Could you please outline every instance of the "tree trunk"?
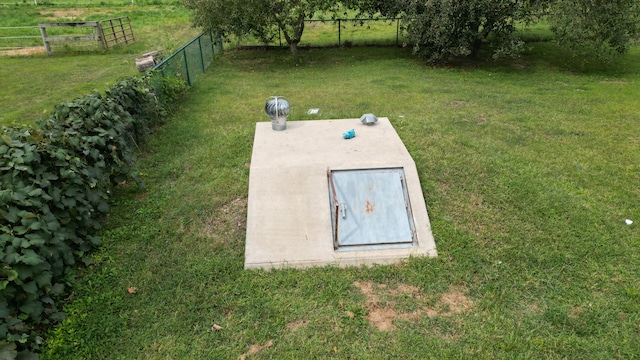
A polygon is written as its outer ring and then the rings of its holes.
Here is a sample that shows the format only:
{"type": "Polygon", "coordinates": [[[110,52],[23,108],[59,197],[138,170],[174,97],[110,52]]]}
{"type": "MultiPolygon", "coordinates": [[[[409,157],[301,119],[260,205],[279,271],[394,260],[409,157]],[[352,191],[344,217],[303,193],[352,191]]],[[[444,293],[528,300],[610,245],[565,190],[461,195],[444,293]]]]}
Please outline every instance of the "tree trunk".
{"type": "Polygon", "coordinates": [[[472,59],[476,59],[483,42],[481,39],[475,39],[471,45],[471,52],[470,56],[472,59]]]}
{"type": "Polygon", "coordinates": [[[281,22],[277,23],[280,29],[284,35],[286,40],[289,45],[291,53],[294,58],[296,66],[299,65],[298,45],[301,39],[302,34],[304,30],[304,15],[301,15],[298,19],[297,27],[293,25],[291,29],[292,33],[290,33],[285,25],[281,22]]]}
{"type": "Polygon", "coordinates": [[[289,44],[291,53],[293,55],[295,62],[296,66],[297,65],[299,64],[298,45],[299,41],[293,41],[289,44]]]}
{"type": "MultiPolygon", "coordinates": [[[[473,31],[475,39],[472,41],[471,46],[471,52],[470,56],[472,59],[476,59],[481,47],[483,43],[483,39],[484,39],[486,35],[482,33],[480,29],[481,25],[480,23],[474,23],[470,26],[473,31]]],[[[486,29],[485,27],[482,32],[486,29]]]]}

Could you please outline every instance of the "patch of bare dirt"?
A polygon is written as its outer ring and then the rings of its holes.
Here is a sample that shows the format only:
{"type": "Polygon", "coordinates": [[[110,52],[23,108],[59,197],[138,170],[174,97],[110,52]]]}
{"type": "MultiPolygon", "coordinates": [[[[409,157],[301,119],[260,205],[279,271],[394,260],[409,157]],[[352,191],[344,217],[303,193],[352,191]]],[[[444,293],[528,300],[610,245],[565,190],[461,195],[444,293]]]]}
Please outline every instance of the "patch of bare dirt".
{"type": "Polygon", "coordinates": [[[445,293],[440,299],[436,305],[440,308],[445,308],[444,312],[439,313],[439,315],[449,316],[463,313],[467,313],[474,305],[473,301],[468,298],[464,293],[465,289],[460,287],[451,286],[449,289],[449,292],[445,293]]]}
{"type": "Polygon", "coordinates": [[[270,347],[273,346],[273,340],[269,340],[268,342],[263,345],[257,344],[252,345],[248,351],[238,357],[238,360],[246,360],[248,355],[252,355],[270,347]]]}
{"type": "Polygon", "coordinates": [[[431,318],[437,316],[450,316],[467,313],[474,305],[473,301],[465,295],[465,289],[461,287],[451,286],[446,293],[444,293],[433,307],[423,306],[420,303],[424,302],[424,295],[420,289],[413,286],[402,284],[394,288],[389,288],[384,284],[376,284],[372,282],[356,282],[352,284],[357,287],[366,298],[367,320],[380,331],[391,331],[397,329],[393,322],[397,319],[413,322],[419,321],[424,316],[431,318]],[[397,306],[398,301],[408,301],[416,302],[420,305],[417,310],[410,312],[402,312],[398,311],[397,306]]]}
{"type": "Polygon", "coordinates": [[[294,331],[298,330],[300,327],[304,326],[309,322],[305,320],[301,320],[301,321],[292,322],[287,324],[286,326],[289,330],[294,331]]]}
{"type": "Polygon", "coordinates": [[[20,49],[10,50],[4,50],[0,51],[0,56],[4,55],[5,56],[30,56],[34,55],[45,54],[46,50],[44,46],[42,47],[32,47],[20,49]]]}
{"type": "Polygon", "coordinates": [[[480,114],[479,118],[476,123],[478,125],[482,125],[486,123],[488,119],[488,116],[484,114],[480,114]]]}
{"type": "Polygon", "coordinates": [[[68,18],[79,17],[85,14],[85,9],[47,9],[40,11],[40,15],[47,16],[51,16],[55,18],[68,18]]]}
{"type": "Polygon", "coordinates": [[[533,312],[534,313],[538,314],[542,311],[541,310],[537,303],[533,303],[528,306],[529,311],[533,312]]]}
{"type": "Polygon", "coordinates": [[[379,307],[375,304],[370,304],[372,305],[368,305],[367,317],[368,321],[376,327],[380,331],[388,331],[393,330],[396,328],[393,322],[396,318],[400,318],[398,314],[392,306],[384,307],[379,307]]]}
{"type": "Polygon", "coordinates": [[[213,218],[205,224],[202,230],[205,236],[212,238],[217,238],[223,235],[227,235],[243,230],[246,225],[247,202],[247,198],[237,198],[222,206],[216,210],[213,218]]]}
{"type": "Polygon", "coordinates": [[[462,100],[455,100],[451,102],[451,106],[455,108],[455,107],[459,107],[462,106],[467,105],[467,102],[462,100]]]}
{"type": "Polygon", "coordinates": [[[401,295],[406,293],[407,294],[413,295],[414,298],[420,299],[422,298],[421,294],[421,290],[417,287],[409,285],[404,284],[400,284],[395,290],[390,291],[392,295],[401,295]]]}
{"type": "Polygon", "coordinates": [[[521,59],[518,59],[512,62],[512,67],[515,69],[521,70],[526,68],[529,67],[529,62],[525,61],[521,59]]]}
{"type": "Polygon", "coordinates": [[[567,316],[572,319],[576,319],[580,317],[580,315],[584,312],[584,308],[583,308],[579,306],[571,308],[567,316]]]}
{"type": "Polygon", "coordinates": [[[623,85],[627,85],[629,83],[626,81],[610,81],[602,80],[604,81],[600,81],[600,83],[605,84],[623,85]]]}

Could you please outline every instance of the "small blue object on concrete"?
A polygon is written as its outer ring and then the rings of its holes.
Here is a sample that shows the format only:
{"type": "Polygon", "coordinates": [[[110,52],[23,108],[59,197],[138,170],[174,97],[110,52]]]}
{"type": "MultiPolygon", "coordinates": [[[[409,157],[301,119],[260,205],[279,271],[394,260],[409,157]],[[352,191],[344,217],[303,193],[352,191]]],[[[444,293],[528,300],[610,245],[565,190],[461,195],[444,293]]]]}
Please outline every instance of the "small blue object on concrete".
{"type": "Polygon", "coordinates": [[[355,131],[356,130],[352,129],[343,134],[343,138],[346,139],[350,139],[355,137],[355,131]]]}

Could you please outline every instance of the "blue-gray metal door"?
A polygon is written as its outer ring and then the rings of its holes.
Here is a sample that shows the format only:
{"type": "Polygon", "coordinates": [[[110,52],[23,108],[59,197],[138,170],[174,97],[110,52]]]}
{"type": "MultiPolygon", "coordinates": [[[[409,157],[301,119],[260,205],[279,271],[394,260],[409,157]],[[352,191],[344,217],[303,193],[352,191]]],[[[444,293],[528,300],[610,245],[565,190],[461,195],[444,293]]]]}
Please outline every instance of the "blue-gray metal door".
{"type": "Polygon", "coordinates": [[[333,230],[334,234],[334,248],[353,247],[375,247],[413,244],[416,240],[414,227],[403,168],[385,168],[383,169],[340,170],[328,171],[329,187],[333,230]]]}

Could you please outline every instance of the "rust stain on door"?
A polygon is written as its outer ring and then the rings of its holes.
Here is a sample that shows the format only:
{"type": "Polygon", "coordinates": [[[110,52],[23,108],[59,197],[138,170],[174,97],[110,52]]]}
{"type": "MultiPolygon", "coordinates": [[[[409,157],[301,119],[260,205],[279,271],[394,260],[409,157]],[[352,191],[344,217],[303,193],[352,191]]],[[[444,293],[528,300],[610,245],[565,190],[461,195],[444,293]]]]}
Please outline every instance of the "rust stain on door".
{"type": "Polygon", "coordinates": [[[365,200],[365,213],[370,214],[374,212],[375,210],[375,205],[368,200],[365,200]]]}

